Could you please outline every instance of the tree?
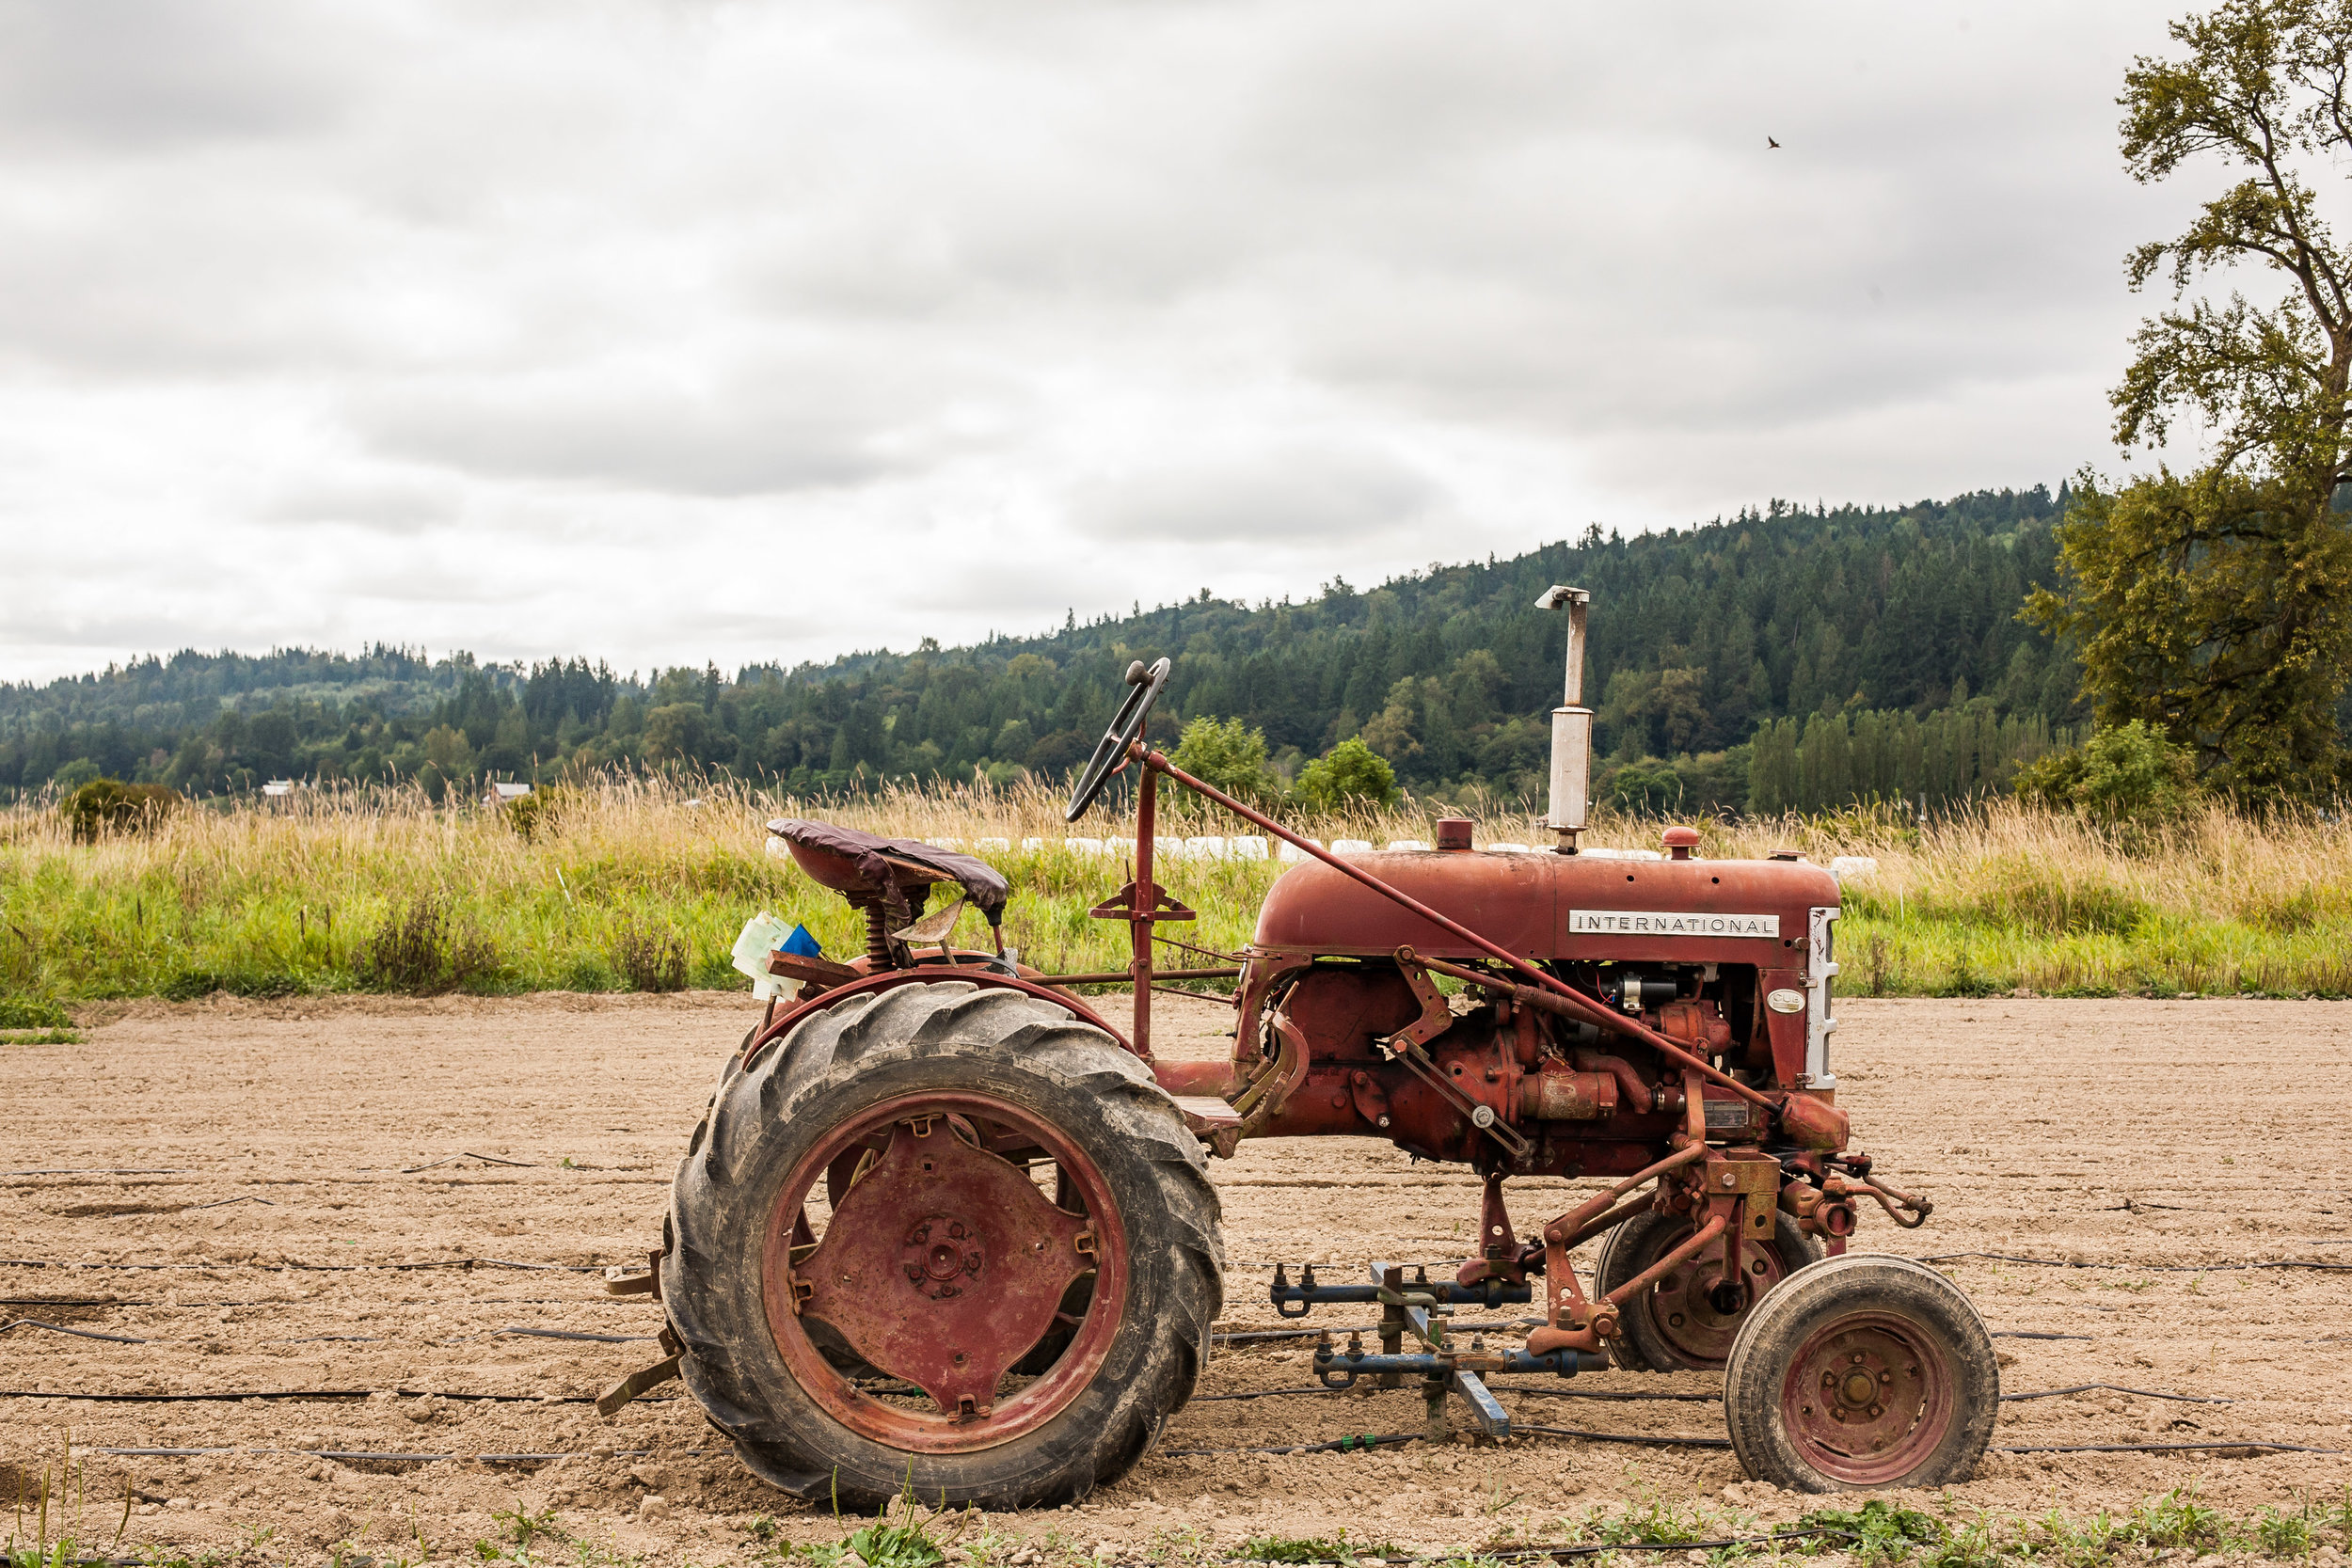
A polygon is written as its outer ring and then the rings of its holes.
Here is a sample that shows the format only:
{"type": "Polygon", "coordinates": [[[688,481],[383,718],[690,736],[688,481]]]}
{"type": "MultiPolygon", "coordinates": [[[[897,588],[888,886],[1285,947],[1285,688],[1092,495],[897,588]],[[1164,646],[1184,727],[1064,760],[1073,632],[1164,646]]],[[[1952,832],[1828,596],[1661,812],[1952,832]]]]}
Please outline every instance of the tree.
{"type": "Polygon", "coordinates": [[[1283,782],[1268,763],[1266,738],[1263,730],[1248,727],[1239,717],[1221,721],[1204,716],[1187,721],[1170,759],[1177,767],[1246,803],[1263,807],[1280,799],[1283,782]]]}
{"type": "Polygon", "coordinates": [[[1300,799],[1317,811],[1331,812],[1369,807],[1386,809],[1398,800],[1393,770],[1389,763],[1359,739],[1350,737],[1323,757],[1308,764],[1300,772],[1296,791],[1300,799]]]}
{"type": "Polygon", "coordinates": [[[2344,758],[2331,715],[2352,648],[2352,539],[2330,499],[2352,471],[2352,258],[2332,238],[2304,171],[2352,155],[2352,0],[2233,0],[2169,27],[2185,58],[2137,60],[2124,77],[2122,149],[2128,170],[2142,183],[2169,179],[2187,161],[2215,157],[2242,174],[2173,239],[2142,245],[2127,260],[2132,288],[2166,278],[2175,304],[2141,326],[2124,380],[2112,393],[2118,446],[2160,445],[2184,414],[2203,426],[2212,461],[2191,476],[2160,471],[2109,493],[2086,478],[2058,533],[2066,591],[2035,593],[2024,615],[2081,646],[2086,689],[2104,726],[2143,721],[2196,751],[2212,783],[2254,797],[2320,794],[2336,784],[2344,758]],[[2268,305],[2198,291],[2216,273],[2246,263],[2281,285],[2268,305]]]}

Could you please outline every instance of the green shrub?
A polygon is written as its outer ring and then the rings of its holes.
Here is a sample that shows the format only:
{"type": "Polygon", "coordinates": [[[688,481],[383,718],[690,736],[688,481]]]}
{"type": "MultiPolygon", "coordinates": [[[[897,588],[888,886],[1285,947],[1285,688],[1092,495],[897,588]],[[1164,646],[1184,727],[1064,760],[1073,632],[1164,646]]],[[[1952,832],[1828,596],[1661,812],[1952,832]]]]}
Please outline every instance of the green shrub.
{"type": "Polygon", "coordinates": [[[499,965],[494,946],[477,931],[457,928],[441,899],[426,895],[389,919],[362,943],[354,962],[356,977],[364,988],[420,995],[437,994],[488,979],[497,974],[499,965]]]}
{"type": "Polygon", "coordinates": [[[537,786],[532,793],[506,803],[502,806],[503,818],[509,828],[528,842],[546,834],[551,834],[560,828],[562,816],[571,803],[568,791],[553,786],[537,786]]]}
{"type": "Polygon", "coordinates": [[[70,1029],[74,1026],[72,1019],[60,1005],[44,999],[0,997],[0,1029],[70,1029]]]}
{"type": "Polygon", "coordinates": [[[2050,753],[2020,769],[2014,786],[2018,796],[2061,810],[2071,809],[2092,820],[2110,825],[2152,826],[2177,819],[2197,802],[2198,790],[2191,753],[2139,720],[2097,732],[2083,747],[2050,753]]]}
{"type": "Polygon", "coordinates": [[[163,784],[125,784],[116,780],[102,777],[80,785],[65,797],[58,807],[71,822],[73,838],[79,842],[93,842],[108,832],[130,832],[150,831],[183,802],[179,791],[163,784]]]}
{"type": "Polygon", "coordinates": [[[1394,806],[1398,795],[1393,770],[1389,763],[1359,739],[1349,738],[1301,769],[1295,791],[1301,800],[1320,812],[1342,812],[1371,808],[1386,810],[1394,806]]]}
{"type": "Polygon", "coordinates": [[[651,992],[671,992],[685,990],[687,979],[686,945],[684,940],[670,927],[655,927],[632,918],[626,919],[617,931],[613,947],[613,964],[633,990],[651,992]]]}

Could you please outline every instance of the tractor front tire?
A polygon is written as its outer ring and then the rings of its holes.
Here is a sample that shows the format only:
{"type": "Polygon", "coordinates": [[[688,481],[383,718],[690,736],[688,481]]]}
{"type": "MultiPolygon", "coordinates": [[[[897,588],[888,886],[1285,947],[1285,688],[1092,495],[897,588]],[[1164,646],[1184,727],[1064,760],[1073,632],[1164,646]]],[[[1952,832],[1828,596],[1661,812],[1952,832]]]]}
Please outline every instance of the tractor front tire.
{"type": "MultiPolygon", "coordinates": [[[[1822,1258],[1821,1243],[1804,1232],[1789,1214],[1777,1212],[1773,1240],[1742,1251],[1749,1264],[1735,1300],[1716,1300],[1721,1250],[1709,1247],[1624,1305],[1619,1334],[1609,1341],[1613,1358],[1627,1370],[1719,1370],[1725,1364],[1741,1323],[1756,1303],[1788,1277],[1822,1258]]],[[[1595,1296],[1605,1296],[1639,1275],[1691,1236],[1693,1227],[1688,1217],[1647,1212],[1635,1216],[1608,1233],[1595,1268],[1595,1296]]]]}
{"type": "Polygon", "coordinates": [[[1192,1393],[1223,1298],[1219,1207],[1199,1142],[1142,1062],[1063,1007],[1020,991],[943,979],[852,997],[805,1020],[742,1070],[726,1073],[674,1180],[660,1287],[687,1386],[753,1472],[803,1500],[870,1513],[908,1488],[929,1503],[1006,1510],[1069,1503],[1128,1471],[1192,1393]]]}
{"type": "Polygon", "coordinates": [[[1993,1433],[1999,1397],[1998,1368],[1985,1325],[1965,1295],[1945,1276],[1907,1258],[1848,1254],[1807,1269],[1764,1298],[1742,1324],[1725,1370],[1724,1407],[1730,1440],[1749,1477],[1803,1493],[1937,1487],[1971,1480],[1993,1433]]]}

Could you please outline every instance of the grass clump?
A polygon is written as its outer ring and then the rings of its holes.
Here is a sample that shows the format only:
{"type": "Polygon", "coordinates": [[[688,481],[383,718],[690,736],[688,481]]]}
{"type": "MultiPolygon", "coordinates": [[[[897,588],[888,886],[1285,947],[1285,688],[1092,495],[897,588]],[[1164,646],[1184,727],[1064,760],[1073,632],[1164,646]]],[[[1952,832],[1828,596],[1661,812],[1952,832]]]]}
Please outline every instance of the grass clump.
{"type": "Polygon", "coordinates": [[[0,997],[0,1045],[80,1044],[83,1040],[71,1015],[58,1004],[44,999],[0,997]]]}
{"type": "Polygon", "coordinates": [[[1282,1564],[1351,1563],[1359,1557],[1391,1555],[1397,1549],[1389,1543],[1351,1543],[1343,1527],[1334,1538],[1263,1535],[1250,1537],[1234,1548],[1233,1556],[1240,1560],[1282,1564]]]}

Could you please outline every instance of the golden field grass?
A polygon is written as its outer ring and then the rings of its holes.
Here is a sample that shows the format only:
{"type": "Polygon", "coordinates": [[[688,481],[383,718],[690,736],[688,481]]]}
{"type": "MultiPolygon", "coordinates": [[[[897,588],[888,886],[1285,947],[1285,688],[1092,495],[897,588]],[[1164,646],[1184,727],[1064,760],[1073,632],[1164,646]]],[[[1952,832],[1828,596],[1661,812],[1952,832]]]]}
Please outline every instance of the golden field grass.
{"type": "MultiPolygon", "coordinates": [[[[1123,929],[1086,913],[1122,880],[1123,852],[1078,854],[1063,842],[1069,833],[1132,839],[1133,821],[1101,808],[1076,830],[1062,825],[1060,794],[1042,787],[897,789],[833,804],[793,801],[723,783],[614,778],[569,791],[552,819],[526,837],[494,808],[435,808],[414,792],[306,791],[283,801],[183,809],[152,831],[76,844],[55,809],[38,801],[0,812],[0,993],[67,1000],[228,990],[252,995],[369,989],[503,991],[740,985],[725,956],[743,921],[763,909],[806,925],[831,953],[855,953],[861,927],[842,901],[762,850],[768,817],[817,815],[891,836],[1005,841],[981,852],[1014,882],[1006,937],[1028,960],[1056,973],[1121,968],[1123,929]]],[[[1777,847],[1876,858],[1876,871],[1847,883],[1841,988],[1867,994],[2147,993],[2352,994],[2352,828],[2315,816],[2255,819],[2217,808],[2167,830],[2118,833],[2002,800],[1920,829],[1884,813],[1702,826],[1707,857],[1751,857],[1777,847]]],[[[1184,939],[1228,952],[1248,939],[1256,904],[1282,866],[1272,860],[1185,860],[1164,864],[1160,879],[1202,915],[1184,939]]],[[[1428,839],[1440,807],[1426,803],[1371,816],[1294,821],[1316,839],[1428,839]]],[[[1525,811],[1472,807],[1482,842],[1545,843],[1525,811]]],[[[1661,821],[1604,816],[1589,843],[1621,848],[1654,847],[1661,821]]],[[[1221,833],[1241,825],[1203,817],[1162,831],[1221,833]]],[[[981,939],[972,917],[959,939],[981,939]]]]}

